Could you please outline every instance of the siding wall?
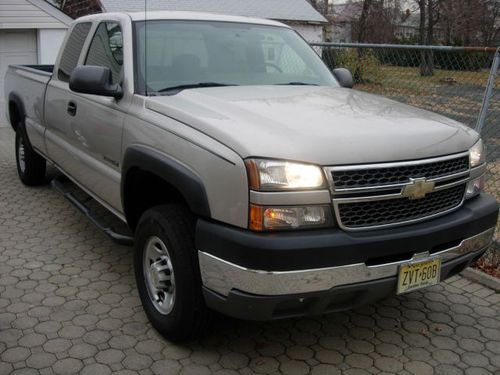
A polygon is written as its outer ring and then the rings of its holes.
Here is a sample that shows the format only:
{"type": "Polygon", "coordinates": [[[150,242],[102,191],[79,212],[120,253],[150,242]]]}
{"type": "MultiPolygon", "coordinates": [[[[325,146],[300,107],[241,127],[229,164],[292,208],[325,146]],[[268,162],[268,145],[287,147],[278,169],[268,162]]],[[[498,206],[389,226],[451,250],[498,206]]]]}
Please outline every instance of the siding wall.
{"type": "Polygon", "coordinates": [[[304,24],[282,21],[286,23],[290,26],[294,28],[306,41],[311,42],[323,42],[323,25],[308,24],[304,24]]]}
{"type": "Polygon", "coordinates": [[[0,29],[51,29],[68,28],[65,24],[33,4],[26,0],[0,0],[0,29]]]}

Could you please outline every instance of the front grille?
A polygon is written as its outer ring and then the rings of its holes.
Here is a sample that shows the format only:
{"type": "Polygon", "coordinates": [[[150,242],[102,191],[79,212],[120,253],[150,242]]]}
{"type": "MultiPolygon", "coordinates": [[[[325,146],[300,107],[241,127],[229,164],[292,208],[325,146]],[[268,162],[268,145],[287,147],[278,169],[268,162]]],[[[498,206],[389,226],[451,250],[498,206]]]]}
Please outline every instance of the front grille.
{"type": "Polygon", "coordinates": [[[425,177],[429,179],[445,176],[467,171],[469,168],[469,157],[466,155],[457,158],[427,163],[364,169],[360,169],[338,170],[332,171],[332,177],[335,190],[340,189],[361,188],[373,186],[380,186],[405,183],[409,182],[411,178],[425,177]]]}
{"type": "Polygon", "coordinates": [[[458,207],[462,202],[465,191],[465,184],[430,193],[424,198],[416,200],[412,200],[408,198],[402,198],[338,204],[338,217],[344,227],[354,229],[359,228],[363,228],[415,221],[423,218],[441,213],[458,207]]]}

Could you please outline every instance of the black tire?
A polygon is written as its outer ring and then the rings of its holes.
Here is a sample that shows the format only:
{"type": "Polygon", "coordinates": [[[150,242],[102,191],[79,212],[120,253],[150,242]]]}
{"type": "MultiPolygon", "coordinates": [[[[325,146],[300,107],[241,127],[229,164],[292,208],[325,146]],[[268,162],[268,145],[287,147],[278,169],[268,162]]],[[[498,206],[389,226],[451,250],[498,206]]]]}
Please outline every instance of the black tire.
{"type": "Polygon", "coordinates": [[[25,139],[22,131],[19,128],[16,133],[15,144],[16,164],[19,177],[23,183],[28,186],[38,186],[46,183],[46,161],[43,157],[36,153],[25,139]]]}
{"type": "MultiPolygon", "coordinates": [[[[191,215],[187,208],[177,205],[164,205],[147,210],[140,219],[136,230],[135,239],[134,264],[137,286],[144,310],[152,324],[166,339],[173,341],[185,341],[195,339],[203,335],[208,325],[210,314],[205,304],[202,292],[198,260],[194,245],[194,223],[191,215]],[[161,261],[153,262],[147,255],[151,244],[158,240],[159,238],[168,250],[169,263],[173,271],[175,285],[173,303],[170,311],[161,313],[158,309],[166,309],[167,302],[161,306],[161,293],[155,294],[156,298],[151,295],[160,289],[154,289],[148,281],[145,270],[145,263],[149,270],[153,265],[161,261]]],[[[149,279],[159,280],[157,276],[149,279]]],[[[172,275],[168,271],[165,275],[172,275]]]]}

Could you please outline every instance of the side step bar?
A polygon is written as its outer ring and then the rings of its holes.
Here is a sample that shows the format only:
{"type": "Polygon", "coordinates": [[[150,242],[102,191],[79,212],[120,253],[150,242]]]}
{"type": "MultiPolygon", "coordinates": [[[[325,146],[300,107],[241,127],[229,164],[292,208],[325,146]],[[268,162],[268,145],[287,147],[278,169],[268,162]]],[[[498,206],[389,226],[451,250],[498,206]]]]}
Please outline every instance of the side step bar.
{"type": "Polygon", "coordinates": [[[133,246],[134,241],[134,237],[125,234],[117,233],[113,228],[106,225],[101,222],[84,203],[79,200],[73,193],[65,189],[62,183],[55,177],[51,182],[51,186],[58,192],[61,194],[80,211],[99,229],[103,232],[115,242],[121,245],[129,246],[133,246]]]}

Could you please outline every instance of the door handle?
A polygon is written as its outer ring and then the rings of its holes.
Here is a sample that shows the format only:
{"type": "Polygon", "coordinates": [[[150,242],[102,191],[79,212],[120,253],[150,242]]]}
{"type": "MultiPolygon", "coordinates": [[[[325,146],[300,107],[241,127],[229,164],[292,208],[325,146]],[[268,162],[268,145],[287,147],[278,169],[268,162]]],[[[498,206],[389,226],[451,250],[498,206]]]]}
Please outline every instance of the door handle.
{"type": "Polygon", "coordinates": [[[75,102],[71,101],[68,104],[67,111],[69,115],[74,116],[76,115],[77,110],[77,106],[75,102]]]}

